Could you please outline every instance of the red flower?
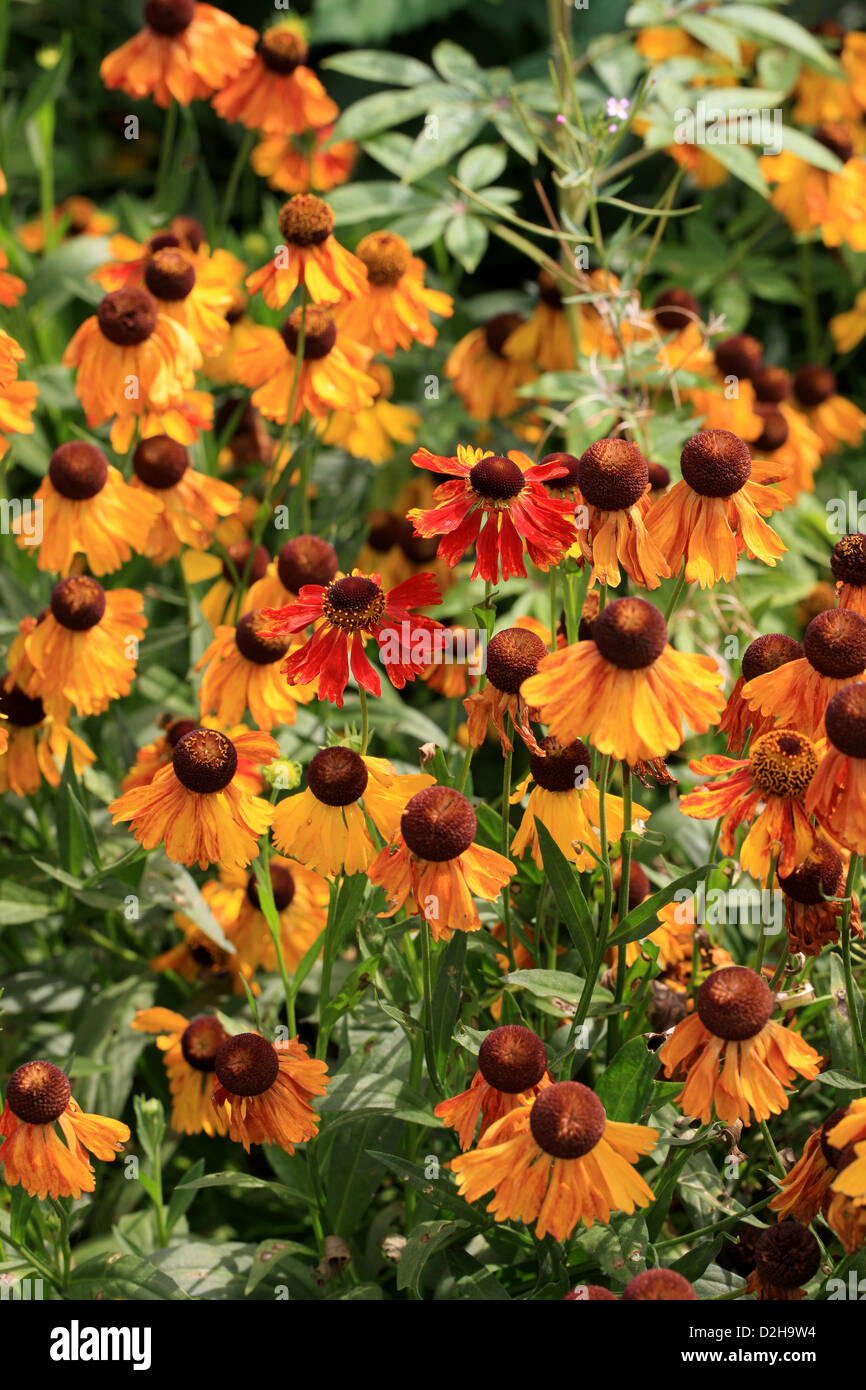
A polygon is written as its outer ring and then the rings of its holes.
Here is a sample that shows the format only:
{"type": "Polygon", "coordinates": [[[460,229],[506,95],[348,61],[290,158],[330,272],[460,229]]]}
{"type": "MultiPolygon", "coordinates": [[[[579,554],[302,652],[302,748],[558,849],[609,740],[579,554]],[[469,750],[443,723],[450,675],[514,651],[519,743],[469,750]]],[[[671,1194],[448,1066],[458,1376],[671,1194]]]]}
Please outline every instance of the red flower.
{"type": "Polygon", "coordinates": [[[375,638],[381,660],[393,685],[399,690],[417,674],[423,674],[433,659],[433,631],[443,626],[435,620],[411,614],[411,609],[440,603],[439,588],[433,574],[421,572],[386,592],[381,588],[379,575],[353,571],[352,575],[334,579],[327,586],[303,585],[296,602],[279,609],[265,608],[262,613],[269,620],[268,635],[294,633],[314,624],[314,634],[285,660],[281,668],[291,684],[306,684],[318,677],[318,697],[342,705],[350,670],[358,685],[377,697],[382,692],[379,677],[365,655],[365,641],[375,638]]]}
{"type": "Polygon", "coordinates": [[[558,562],[576,540],[573,501],[552,496],[543,484],[568,471],[560,461],[533,465],[528,456],[514,449],[507,456],[460,445],[456,458],[433,455],[423,447],[411,457],[416,466],[451,476],[451,480],[434,489],[434,506],[427,510],[417,508],[407,513],[418,535],[424,537],[442,536],[437,555],[453,568],[472,544],[477,544],[475,565],[471,577],[497,583],[501,560],[502,578],[526,575],[523,559],[524,544],[532,561],[542,572],[558,562]]]}

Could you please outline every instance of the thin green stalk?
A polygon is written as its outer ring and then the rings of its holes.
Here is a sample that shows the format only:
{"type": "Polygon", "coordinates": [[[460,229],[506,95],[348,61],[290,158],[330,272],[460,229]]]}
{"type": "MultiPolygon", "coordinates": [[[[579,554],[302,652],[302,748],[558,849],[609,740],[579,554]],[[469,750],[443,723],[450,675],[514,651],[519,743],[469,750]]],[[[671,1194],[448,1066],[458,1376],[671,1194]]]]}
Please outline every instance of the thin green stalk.
{"type": "Polygon", "coordinates": [[[365,689],[359,685],[358,689],[359,693],[360,701],[362,723],[361,734],[361,746],[360,751],[362,757],[366,754],[369,738],[369,718],[367,693],[365,689]]]}
{"type": "Polygon", "coordinates": [[[558,624],[557,611],[557,571],[556,567],[551,566],[549,573],[550,634],[550,652],[555,652],[557,648],[557,628],[558,624]]]}
{"type": "Polygon", "coordinates": [[[848,1011],[853,1030],[858,1063],[858,1077],[862,1080],[866,1079],[866,1052],[864,1048],[863,1025],[858,1008],[852,967],[850,918],[854,893],[859,881],[862,862],[859,855],[851,855],[845,890],[846,901],[844,906],[841,939],[848,1011]]]}
{"type": "MultiPolygon", "coordinates": [[[[753,967],[756,973],[761,974],[766,945],[766,935],[762,921],[760,927],[759,940],[753,967]]],[[[766,883],[766,892],[771,892],[775,874],[777,855],[770,854],[770,865],[766,883]]]]}
{"type": "Polygon", "coordinates": [[[761,1120],[760,1125],[766,1143],[771,1155],[772,1161],[777,1173],[780,1177],[784,1178],[786,1174],[786,1170],[777,1150],[765,1120],[761,1120]]]}
{"type": "MultiPolygon", "coordinates": [[[[510,799],[513,758],[513,742],[505,754],[503,772],[503,786],[501,810],[502,835],[501,846],[503,856],[508,858],[510,843],[510,799]]],[[[510,885],[506,884],[502,890],[503,900],[503,919],[505,927],[505,940],[510,970],[515,970],[515,961],[509,897],[510,885]]],[[[512,725],[512,739],[516,735],[512,725]]]]}
{"type": "Polygon", "coordinates": [[[433,1028],[433,991],[430,931],[429,925],[425,922],[420,929],[422,958],[424,1029],[424,1048],[429,1078],[435,1090],[441,1094],[441,1084],[439,1079],[433,1028]]]}
{"type": "MultiPolygon", "coordinates": [[[[632,777],[630,765],[624,760],[622,766],[623,788],[623,825],[624,831],[621,841],[621,874],[617,910],[618,921],[622,922],[627,914],[630,882],[632,805],[632,777]]],[[[622,945],[617,953],[615,1003],[624,1002],[625,985],[628,968],[626,948],[622,945]]],[[[623,1021],[622,1016],[617,1014],[611,1018],[608,1030],[608,1058],[612,1059],[619,1047],[623,1021]]]]}
{"type": "Polygon", "coordinates": [[[685,576],[686,568],[684,559],[682,569],[664,614],[665,622],[669,623],[678,604],[685,582],[685,576]]]}
{"type": "Polygon", "coordinates": [[[229,223],[241,174],[248,161],[250,153],[257,136],[254,129],[246,132],[240,145],[227,182],[217,239],[220,246],[224,240],[229,223]]]}

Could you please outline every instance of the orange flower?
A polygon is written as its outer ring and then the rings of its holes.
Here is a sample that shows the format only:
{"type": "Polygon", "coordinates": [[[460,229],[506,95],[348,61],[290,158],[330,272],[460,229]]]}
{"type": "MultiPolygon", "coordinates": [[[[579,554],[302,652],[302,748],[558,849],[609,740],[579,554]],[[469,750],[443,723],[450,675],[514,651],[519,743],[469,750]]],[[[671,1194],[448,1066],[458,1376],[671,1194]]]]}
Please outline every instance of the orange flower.
{"type": "Polygon", "coordinates": [[[220,920],[223,905],[220,899],[220,884],[216,881],[207,881],[202,888],[202,895],[222,933],[221,942],[208,935],[183,913],[174,913],[174,922],[183,934],[183,941],[150,961],[150,970],[157,972],[171,972],[190,982],[200,983],[203,987],[214,986],[221,991],[230,986],[234,995],[245,995],[245,986],[254,996],[260,993],[260,986],[252,980],[253,968],[234,947],[231,937],[231,922],[225,923],[220,920]]]}
{"type": "MultiPolygon", "coordinates": [[[[208,717],[201,721],[187,717],[173,718],[171,714],[165,713],[155,722],[166,732],[137,752],[135,763],[122,781],[121,790],[125,792],[133,787],[148,786],[160,770],[172,762],[173,750],[180,738],[198,727],[212,728],[224,733],[234,740],[238,735],[250,732],[244,724],[221,728],[217,720],[208,717]]],[[[241,754],[238,759],[238,770],[233,781],[240,790],[255,795],[262,791],[264,781],[256,764],[252,759],[241,754]]]]}
{"type": "Polygon", "coordinates": [[[294,724],[299,703],[308,703],[314,697],[314,686],[295,686],[292,693],[280,675],[280,662],[292,646],[292,638],[267,636],[267,624],[260,609],[253,609],[243,615],[235,626],[220,626],[196,666],[195,671],[205,670],[199,694],[201,715],[213,714],[224,723],[238,723],[248,708],[256,728],[269,732],[276,726],[294,724]]]}
{"type": "Polygon", "coordinates": [[[542,659],[537,674],[524,683],[521,693],[562,745],[584,736],[602,753],[634,763],[664,756],[682,745],[684,720],[697,732],[704,733],[716,722],[723,707],[722,676],[713,658],[677,652],[667,643],[667,627],[660,611],[647,601],[636,597],[611,602],[593,622],[591,640],[580,641],[542,659]]]}
{"type": "Polygon", "coordinates": [[[537,1239],[550,1235],[557,1241],[565,1241],[580,1221],[589,1229],[597,1219],[606,1225],[615,1211],[631,1213],[653,1201],[653,1191],[634,1168],[640,1157],[655,1149],[658,1132],[648,1127],[609,1121],[598,1097],[588,1087],[569,1080],[542,1088],[532,1104],[522,1104],[489,1127],[475,1149],[451,1161],[451,1167],[456,1173],[460,1195],[472,1203],[492,1190],[494,1195],[486,1208],[498,1222],[508,1220],[534,1222],[537,1239]]]}
{"type": "MultiPolygon", "coordinates": [[[[327,923],[329,896],[329,886],[325,879],[308,867],[278,855],[270,855],[268,867],[279,926],[280,947],[286,970],[293,974],[309,949],[323,933],[327,923]]],[[[221,869],[219,882],[205,884],[207,902],[235,950],[238,963],[246,976],[259,968],[271,972],[277,970],[279,964],[275,945],[261,904],[259,885],[255,874],[240,868],[221,869]]]]}
{"type": "Polygon", "coordinates": [[[286,243],[278,248],[274,259],[247,277],[246,286],[251,295],[261,290],[268,308],[279,309],[286,304],[297,287],[304,284],[313,304],[335,304],[345,298],[357,298],[367,290],[367,274],[364,264],[341,246],[332,235],[335,221],[332,209],[314,194],[296,194],[281,208],[278,225],[286,243]]]}
{"type": "Polygon", "coordinates": [[[155,1007],[137,1011],[131,1025],[136,1031],[158,1034],[157,1045],[164,1054],[164,1061],[172,1097],[172,1127],[180,1133],[189,1134],[226,1135],[228,1128],[225,1116],[215,1113],[211,1100],[215,1054],[228,1035],[216,1016],[199,1016],[190,1021],[182,1015],[166,1008],[155,1007]]]}
{"type": "Polygon", "coordinates": [[[425,263],[419,258],[413,257],[407,243],[397,235],[383,230],[366,235],[358,244],[355,254],[366,268],[369,286],[366,294],[339,307],[337,321],[352,338],[391,357],[397,349],[408,350],[415,340],[429,347],[435,342],[438,332],[430,320],[430,312],[449,318],[453,312],[453,301],[450,295],[424,287],[425,263]]]}
{"type": "MultiPolygon", "coordinates": [[[[135,552],[142,553],[146,535],[158,515],[158,504],[148,496],[130,489],[119,471],[110,465],[101,450],[88,442],[74,440],[59,446],[51,456],[48,473],[35,494],[34,501],[42,510],[42,541],[36,549],[38,569],[66,575],[78,554],[83,555],[89,569],[97,575],[115,572],[135,552]]],[[[21,521],[14,521],[11,529],[18,534],[18,546],[31,550],[30,538],[22,532],[21,521]]]]}
{"type": "Polygon", "coordinates": [[[344,183],[350,178],[358,153],[357,145],[350,140],[332,141],[334,125],[325,125],[304,139],[280,134],[265,137],[251,152],[250,162],[256,174],[267,179],[269,187],[288,194],[315,192],[322,193],[344,183]]]}
{"type": "Polygon", "coordinates": [[[756,676],[743,686],[743,698],[751,708],[775,717],[776,722],[799,730],[810,738],[823,737],[825,712],[831,697],[850,682],[866,679],[866,619],[853,609],[829,609],[813,618],[806,629],[803,639],[804,655],[764,674],[756,676]]]}
{"type": "Polygon", "coordinates": [[[220,518],[234,514],[241,501],[241,495],[235,487],[197,471],[190,466],[186,450],[175,440],[165,435],[155,435],[139,442],[133,454],[132,462],[134,495],[152,502],[157,509],[148,530],[141,542],[141,550],[157,565],[162,565],[181,552],[182,545],[200,551],[209,548],[220,518]]]}
{"type": "Polygon", "coordinates": [[[767,1228],[760,1233],[754,1247],[755,1266],[746,1283],[746,1292],[755,1294],[758,1301],[795,1301],[804,1298],[803,1285],[807,1284],[817,1273],[821,1263],[822,1251],[817,1239],[807,1227],[789,1220],[767,1228]]]}
{"type": "MultiPolygon", "coordinates": [[[[50,216],[51,230],[63,224],[63,239],[81,236],[101,237],[114,229],[117,220],[112,216],[100,213],[90,199],[76,195],[65,200],[52,209],[50,216]]],[[[48,229],[41,217],[33,221],[19,226],[15,234],[22,246],[33,255],[43,250],[46,244],[48,229]]]]}
{"type": "Polygon", "coordinates": [[[720,838],[723,853],[731,855],[735,853],[735,831],[743,822],[751,826],[740,850],[740,864],[746,873],[765,882],[773,853],[778,855],[778,870],[784,875],[792,872],[813,847],[814,835],[803,800],[818,767],[818,754],[812,742],[792,728],[777,728],[753,740],[748,758],[738,761],[714,753],[690,762],[690,769],[697,774],[714,776],[714,780],[693,790],[679,801],[684,815],[708,821],[723,817],[720,838]]]}
{"type": "Polygon", "coordinates": [[[339,112],[315,74],[306,64],[308,49],[302,26],[290,18],[266,29],[258,39],[249,62],[213,99],[214,110],[228,122],[238,121],[248,128],[273,136],[297,134],[335,122],[339,112]]]}
{"type": "Polygon", "coordinates": [[[647,523],[672,569],[676,571],[684,559],[686,582],[698,581],[702,588],[735,578],[738,555],[745,553],[773,567],[787,548],[761,517],[783,508],[786,499],[767,485],[787,474],[780,464],[754,462],[744,441],[728,430],[703,430],[685,443],[681,457],[683,478],[653,504],[647,523]]]}
{"type": "Polygon", "coordinates": [[[861,1247],[866,1239],[866,1104],[862,1098],[852,1101],[842,1116],[833,1116],[825,1124],[827,1155],[837,1172],[832,1181],[825,1209],[826,1219],[841,1241],[847,1253],[851,1254],[861,1247]]]}
{"type": "Polygon", "coordinates": [[[508,356],[505,349],[509,338],[525,321],[517,313],[503,313],[493,317],[484,326],[473,329],[459,341],[446,359],[445,376],[454,382],[454,387],[471,417],[482,421],[508,416],[527,406],[528,402],[517,396],[517,389],[532,380],[536,373],[531,360],[516,360],[508,356]]]}
{"type": "Polygon", "coordinates": [[[99,74],[108,90],[119,89],[136,99],[151,95],[157,105],[166,108],[174,100],[185,106],[195,99],[207,98],[237,75],[250,59],[256,33],[219,9],[195,0],[144,0],[145,28],[102,60],[99,74]]]}
{"type": "Polygon", "coordinates": [[[770,199],[772,206],[783,215],[793,230],[801,236],[818,230],[825,247],[850,246],[853,251],[866,251],[866,160],[856,155],[851,130],[841,123],[823,123],[813,136],[842,161],[842,168],[834,173],[814,167],[786,150],[775,156],[764,156],[759,159],[760,170],[767,182],[775,186],[770,199]]]}
{"type": "MultiPolygon", "coordinates": [[[[592,565],[590,584],[598,582],[618,587],[621,579],[620,565],[634,582],[647,589],[657,588],[662,578],[670,577],[671,569],[644,520],[650,507],[648,463],[638,447],[621,437],[598,440],[588,448],[567,476],[575,506],[578,539],[570,554],[592,565]]],[[[566,479],[550,478],[549,486],[562,488],[566,479]]]]}
{"type": "Polygon", "coordinates": [[[535,712],[529,710],[520,693],[522,683],[537,672],[539,661],[547,655],[548,648],[538,634],[522,626],[516,626],[494,635],[487,647],[487,683],[482,690],[467,697],[463,702],[467,714],[469,744],[478,748],[486,737],[491,724],[498,735],[503,752],[511,751],[512,745],[505,722],[510,718],[513,727],[533,753],[538,751],[538,744],[528,722],[530,717],[536,717],[535,712]]]}
{"type": "MultiPolygon", "coordinates": [[[[91,277],[109,293],[124,288],[139,288],[144,286],[146,268],[157,251],[167,248],[179,248],[196,258],[206,259],[209,251],[205,241],[205,230],[197,220],[183,214],[172,219],[165,229],[155,232],[143,244],[124,234],[114,235],[109,242],[109,250],[112,260],[93,271],[91,277]]],[[[234,263],[234,257],[227,258],[234,263]]]]}
{"type": "MultiPolygon", "coordinates": [[[[838,943],[844,914],[845,871],[840,856],[827,840],[817,839],[809,853],[790,875],[779,874],[779,884],[783,891],[785,911],[785,925],[790,953],[813,957],[818,956],[825,945],[838,943]]],[[[863,936],[859,900],[853,896],[849,918],[850,934],[859,938],[863,936]]]]}
{"type": "MultiPolygon", "coordinates": [[[[576,361],[568,314],[562,298],[563,281],[556,279],[547,269],[542,269],[538,278],[539,297],[528,319],[517,327],[506,339],[503,348],[506,357],[517,362],[533,361],[543,372],[575,370],[576,361]]],[[[576,306],[582,317],[589,306],[581,304],[576,306]]],[[[581,352],[586,351],[581,343],[581,352]]]]}
{"type": "Polygon", "coordinates": [[[227,1039],[215,1055],[216,1082],[213,1095],[214,1110],[228,1125],[229,1137],[242,1145],[248,1153],[252,1144],[276,1144],[293,1155],[295,1144],[311,1140],[318,1131],[312,1099],[325,1094],[329,1081],[325,1062],[311,1059],[297,1038],[272,1044],[256,1033],[243,1033],[227,1039]]]}
{"type": "Polygon", "coordinates": [[[277,803],[272,829],[276,846],[329,877],[366,871],[378,852],[366,824],[368,818],[387,842],[397,833],[406,804],[415,793],[433,784],[433,777],[420,773],[398,775],[389,760],[360,755],[347,747],[335,745],[317,751],[307,768],[307,789],[277,803]]]}
{"type": "Polygon", "coordinates": [[[0,305],[6,308],[13,308],[27,291],[26,283],[19,277],[7,272],[9,261],[5,252],[0,248],[0,305]]]}
{"type": "Polygon", "coordinates": [[[306,411],[316,419],[326,418],[335,409],[353,414],[373,406],[379,389],[376,381],[366,370],[371,351],[345,335],[327,310],[310,306],[297,308],[279,330],[252,324],[236,351],[235,364],[238,379],[246,386],[255,387],[251,402],[269,419],[283,425],[293,400],[292,423],[296,423],[306,411]],[[300,370],[297,355],[300,348],[302,323],[304,332],[300,370]]]}
{"type": "Polygon", "coordinates": [[[4,687],[0,687],[0,714],[4,719],[2,731],[6,738],[5,746],[0,752],[0,793],[10,791],[19,797],[32,796],[38,792],[43,778],[51,786],[58,787],[67,752],[71,748],[74,768],[78,774],[96,761],[95,755],[83,740],[68,728],[69,706],[66,701],[48,701],[48,709],[38,695],[28,696],[9,676],[4,687]]]}
{"type": "Polygon", "coordinates": [[[763,714],[752,709],[743,697],[743,690],[746,683],[791,661],[800,659],[804,653],[800,643],[782,632],[760,635],[750,643],[742,657],[741,672],[730,694],[719,725],[719,732],[728,735],[727,753],[740,755],[747,742],[750,729],[753,740],[774,728],[775,718],[773,713],[763,714]]]}
{"type": "Polygon", "coordinates": [[[738,1119],[748,1127],[753,1112],[757,1123],[788,1108],[786,1088],[796,1074],[813,1081],[820,1071],[820,1055],[796,1033],[772,1020],[773,996],[765,980],[747,967],[731,966],[714,972],[698,989],[696,1012],[676,1025],[672,1035],[657,1053],[668,1078],[682,1067],[686,1084],[675,1102],[686,1115],[709,1124],[714,1109],[720,1121],[730,1124],[738,1119]]]}
{"type": "Polygon", "coordinates": [[[184,328],[202,352],[212,357],[220,353],[228,338],[230,325],[226,316],[232,302],[234,284],[243,276],[244,266],[225,251],[216,251],[212,257],[193,256],[178,247],[168,246],[155,251],[147,262],[144,273],[144,287],[153,296],[161,316],[172,320],[184,328]]]}
{"type": "Polygon", "coordinates": [[[810,426],[820,439],[823,453],[833,453],[843,445],[858,447],[866,431],[866,414],[851,402],[837,393],[835,375],[825,368],[814,364],[799,368],[794,377],[794,392],[797,404],[803,411],[810,426]]]}
{"type": "Polygon", "coordinates": [[[334,410],[316,425],[324,444],[343,448],[354,457],[368,460],[376,466],[394,457],[396,444],[413,444],[417,438],[421,417],[414,409],[396,405],[390,400],[394,387],[393,377],[388,367],[374,362],[364,366],[365,374],[377,385],[372,405],[358,411],[334,410]]]}
{"type": "Polygon", "coordinates": [[[183,735],[175,746],[171,765],[160,769],[149,785],[131,788],[109,804],[114,824],[129,820],[131,832],[146,850],[163,843],[168,858],[187,865],[197,862],[202,869],[213,863],[244,866],[260,855],[258,841],[270,824],[274,810],[270,803],[241,789],[235,781],[240,754],[254,758],[261,764],[270,763],[279,753],[278,745],[269,735],[251,732],[231,738],[203,726],[183,735]]]}
{"type": "Polygon", "coordinates": [[[430,786],[414,795],[402,813],[400,832],[382,850],[367,871],[372,884],[384,886],[389,898],[383,917],[392,916],[411,897],[415,911],[429,923],[434,941],[451,939],[454,930],[470,932],[480,930],[481,924],[473,895],[493,902],[517,870],[513,864],[501,855],[473,843],[477,823],[475,813],[468,799],[454,788],[430,786]]]}
{"type": "Polygon", "coordinates": [[[77,369],[76,392],[83,405],[89,427],[97,427],[114,418],[111,434],[112,447],[119,453],[125,452],[137,422],[153,416],[163,420],[164,428],[150,428],[147,433],[168,433],[178,438],[177,412],[185,405],[185,393],[194,386],[195,371],[201,364],[201,352],[183,326],[159,313],[157,303],[144,288],[127,288],[106,295],[95,314],[79,327],[63,355],[63,364],[77,369]],[[130,396],[130,383],[135,382],[135,394],[130,396]]]}
{"type": "Polygon", "coordinates": [[[84,1113],[72,1096],[68,1078],[58,1067],[46,1061],[38,1060],[22,1064],[10,1077],[0,1123],[0,1156],[7,1186],[23,1185],[30,1196],[80,1199],[82,1193],[95,1191],[95,1174],[87,1155],[91,1154],[103,1161],[113,1161],[131,1135],[126,1124],[103,1116],[84,1113]]]}
{"type": "Polygon", "coordinates": [[[866,536],[857,533],[845,536],[834,546],[830,560],[830,564],[838,594],[839,607],[843,609],[851,609],[866,618],[866,536]]]}
{"type": "Polygon", "coordinates": [[[826,708],[827,748],[806,795],[806,810],[818,816],[822,823],[851,850],[858,855],[866,854],[866,684],[847,684],[833,696],[826,708]]]}
{"type": "Polygon", "coordinates": [[[842,1107],[831,1114],[818,1131],[813,1132],[806,1142],[802,1156],[786,1174],[782,1180],[780,1189],[769,1202],[769,1209],[775,1211],[780,1221],[790,1217],[805,1223],[811,1223],[820,1211],[827,1191],[836,1174],[839,1154],[828,1142],[827,1134],[847,1111],[842,1107]]]}
{"type": "Polygon", "coordinates": [[[547,1068],[547,1055],[543,1041],[528,1028],[518,1025],[505,1025],[487,1034],[478,1052],[478,1067],[467,1090],[438,1104],[433,1112],[446,1125],[456,1130],[460,1149],[465,1151],[472,1145],[479,1117],[481,1122],[478,1138],[482,1138],[493,1123],[522,1105],[531,1104],[542,1088],[552,1083],[547,1068]]]}
{"type": "Polygon", "coordinates": [[[250,608],[284,607],[296,601],[301,589],[306,585],[319,585],[324,587],[337,577],[339,570],[339,561],[334,547],[319,536],[302,534],[292,538],[283,545],[275,561],[271,562],[265,574],[253,584],[249,591],[248,601],[250,608]]]}
{"type": "Polygon", "coordinates": [[[3,334],[0,340],[0,459],[4,458],[10,446],[6,436],[10,434],[33,434],[35,427],[31,417],[35,408],[38,389],[35,383],[16,380],[17,368],[7,378],[6,383],[2,384],[4,369],[9,364],[2,361],[2,344],[7,335],[3,334]]]}
{"type": "Polygon", "coordinates": [[[138,646],[147,626],[141,594],[129,589],[106,591],[94,578],[82,575],[61,579],[53,588],[49,608],[23,644],[34,673],[25,690],[28,695],[38,694],[43,698],[60,696],[73,704],[80,715],[101,714],[112,700],[128,694],[136,671],[138,646]]]}

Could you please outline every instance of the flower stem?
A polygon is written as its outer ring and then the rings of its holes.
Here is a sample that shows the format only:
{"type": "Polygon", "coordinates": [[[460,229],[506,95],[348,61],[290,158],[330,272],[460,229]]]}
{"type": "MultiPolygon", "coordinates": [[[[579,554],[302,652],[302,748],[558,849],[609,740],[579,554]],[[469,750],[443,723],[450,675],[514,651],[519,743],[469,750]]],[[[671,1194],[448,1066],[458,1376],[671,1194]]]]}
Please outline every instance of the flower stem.
{"type": "Polygon", "coordinates": [[[784,1178],[786,1174],[786,1170],[777,1150],[765,1120],[761,1120],[760,1126],[774,1165],[779,1176],[784,1178]]]}
{"type": "MultiPolygon", "coordinates": [[[[501,810],[502,831],[501,846],[503,856],[509,857],[510,821],[509,817],[511,782],[513,758],[513,741],[512,746],[505,752],[503,774],[503,786],[501,810]]],[[[503,886],[503,918],[506,936],[506,947],[510,970],[515,970],[515,962],[510,911],[509,884],[503,886]]],[[[512,737],[516,736],[512,725],[512,737]]]]}
{"type": "MultiPolygon", "coordinates": [[[[617,909],[618,923],[622,922],[627,914],[630,882],[631,852],[632,794],[632,777],[630,765],[624,760],[622,766],[623,788],[623,835],[621,841],[621,873],[617,909]]],[[[625,946],[619,946],[617,957],[615,1003],[623,1002],[627,972],[627,959],[625,946]]],[[[608,1052],[610,1061],[619,1048],[622,1020],[622,1016],[616,1013],[610,1020],[608,1031],[608,1052]]]]}
{"type": "Polygon", "coordinates": [[[550,631],[550,649],[552,653],[557,651],[557,568],[552,565],[549,572],[550,631]]]}
{"type": "Polygon", "coordinates": [[[241,173],[248,160],[253,144],[257,138],[254,129],[246,132],[240,145],[227,182],[217,239],[220,245],[224,240],[233,208],[241,173]]]}
{"type": "Polygon", "coordinates": [[[860,855],[851,855],[845,890],[846,901],[844,907],[841,939],[848,1011],[852,1026],[857,1056],[859,1080],[866,1079],[866,1050],[864,1044],[862,1020],[859,1013],[851,959],[851,936],[850,921],[854,892],[859,880],[862,864],[860,855]]]}
{"type": "Polygon", "coordinates": [[[369,718],[367,693],[362,686],[358,687],[359,692],[362,722],[361,737],[361,746],[360,750],[361,756],[366,754],[369,737],[369,718]]]}
{"type": "Polygon", "coordinates": [[[685,582],[685,576],[686,568],[684,559],[682,569],[664,614],[665,622],[669,623],[674,612],[678,604],[685,582]]]}

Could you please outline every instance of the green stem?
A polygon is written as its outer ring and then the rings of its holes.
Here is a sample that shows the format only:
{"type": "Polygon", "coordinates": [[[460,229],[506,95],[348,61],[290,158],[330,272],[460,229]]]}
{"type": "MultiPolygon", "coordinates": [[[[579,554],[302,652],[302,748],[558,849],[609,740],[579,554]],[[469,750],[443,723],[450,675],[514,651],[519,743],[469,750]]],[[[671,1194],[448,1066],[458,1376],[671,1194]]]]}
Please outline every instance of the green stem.
{"type": "MultiPolygon", "coordinates": [[[[509,854],[510,834],[510,798],[513,757],[513,744],[507,751],[504,758],[502,803],[501,808],[502,827],[501,846],[503,856],[507,858],[509,854]]],[[[502,891],[503,899],[503,919],[505,927],[505,939],[510,971],[515,970],[515,962],[510,907],[510,885],[506,884],[502,891]]],[[[512,740],[516,734],[512,724],[512,740]]]]}
{"type": "Polygon", "coordinates": [[[248,161],[252,147],[257,137],[256,131],[252,130],[246,132],[240,145],[227,182],[217,240],[221,245],[225,237],[234,203],[241,174],[248,161]]]}
{"type": "MultiPolygon", "coordinates": [[[[753,967],[756,973],[761,974],[766,945],[766,935],[763,922],[761,922],[758,946],[753,967]]],[[[766,889],[768,893],[772,891],[773,880],[775,875],[776,861],[776,856],[771,853],[770,858],[770,864],[766,884],[766,889]]]]}
{"type": "Polygon", "coordinates": [[[155,200],[157,206],[162,207],[166,183],[174,149],[178,118],[178,104],[173,98],[164,119],[156,183],[155,200]]]}
{"type": "Polygon", "coordinates": [[[770,1152],[773,1163],[778,1175],[784,1179],[786,1172],[785,1167],[781,1160],[765,1120],[761,1120],[760,1125],[765,1141],[770,1152]]]}
{"type": "Polygon", "coordinates": [[[858,1077],[862,1080],[866,1079],[866,1053],[864,1042],[862,1021],[858,1010],[851,956],[851,937],[850,922],[854,891],[859,881],[862,860],[859,855],[851,855],[845,890],[846,903],[844,907],[841,940],[848,1011],[853,1030],[858,1063],[858,1077]]]}
{"type": "Polygon", "coordinates": [[[424,922],[420,929],[422,956],[422,967],[424,1002],[424,1047],[430,1081],[436,1091],[441,1095],[441,1084],[439,1079],[433,1028],[433,992],[430,929],[429,924],[424,922]]]}
{"type": "Polygon", "coordinates": [[[369,737],[369,720],[367,692],[363,687],[359,686],[358,688],[360,700],[362,724],[361,733],[361,746],[360,751],[362,757],[366,754],[369,737]]]}
{"type": "Polygon", "coordinates": [[[557,651],[557,628],[558,624],[557,613],[557,569],[551,565],[549,573],[550,632],[550,649],[552,653],[557,651]]]}
{"type": "Polygon", "coordinates": [[[664,614],[665,622],[669,623],[679,601],[685,582],[685,576],[686,568],[684,559],[682,569],[664,614]]]}
{"type": "MultiPolygon", "coordinates": [[[[624,760],[622,764],[623,788],[623,835],[621,841],[621,874],[617,910],[618,922],[622,922],[627,914],[630,882],[632,805],[632,777],[630,765],[624,760]]],[[[623,1003],[627,971],[627,959],[626,948],[622,944],[617,953],[615,1003],[623,1003]]],[[[622,1015],[616,1014],[610,1020],[608,1032],[608,1059],[612,1060],[619,1046],[623,1020],[622,1015]]]]}

